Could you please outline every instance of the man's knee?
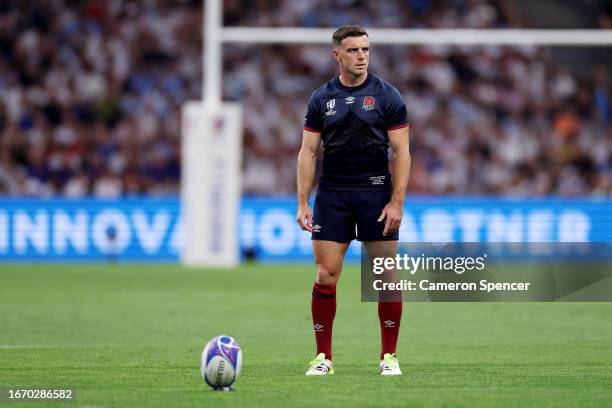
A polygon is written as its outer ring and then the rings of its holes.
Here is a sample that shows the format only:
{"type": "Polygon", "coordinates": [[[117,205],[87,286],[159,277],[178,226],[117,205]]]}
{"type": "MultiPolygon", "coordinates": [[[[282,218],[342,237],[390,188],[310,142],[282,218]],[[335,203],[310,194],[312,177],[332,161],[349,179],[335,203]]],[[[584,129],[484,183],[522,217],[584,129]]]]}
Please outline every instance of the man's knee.
{"type": "Polygon", "coordinates": [[[335,285],[339,278],[340,274],[340,267],[331,267],[322,263],[317,263],[316,283],[324,285],[335,285]]]}

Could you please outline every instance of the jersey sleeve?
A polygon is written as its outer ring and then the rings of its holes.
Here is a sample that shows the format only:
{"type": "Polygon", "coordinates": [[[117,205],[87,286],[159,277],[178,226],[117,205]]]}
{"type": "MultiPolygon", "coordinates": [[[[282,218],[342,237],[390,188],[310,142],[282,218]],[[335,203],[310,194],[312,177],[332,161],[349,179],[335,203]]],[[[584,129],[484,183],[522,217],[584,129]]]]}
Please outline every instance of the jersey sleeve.
{"type": "Polygon", "coordinates": [[[322,128],[321,114],[319,104],[318,92],[315,91],[311,96],[309,100],[308,105],[307,112],[305,117],[304,130],[315,132],[321,132],[322,128]]]}
{"type": "Polygon", "coordinates": [[[385,121],[387,130],[393,130],[408,126],[408,119],[406,106],[400,93],[394,87],[390,87],[389,91],[387,92],[385,104],[385,121]]]}

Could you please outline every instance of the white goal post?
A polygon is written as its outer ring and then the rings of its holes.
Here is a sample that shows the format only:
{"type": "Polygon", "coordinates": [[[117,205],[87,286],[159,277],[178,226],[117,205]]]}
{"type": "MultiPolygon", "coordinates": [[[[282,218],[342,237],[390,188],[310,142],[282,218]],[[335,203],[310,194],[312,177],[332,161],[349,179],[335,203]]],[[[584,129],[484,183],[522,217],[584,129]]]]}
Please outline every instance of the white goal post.
{"type": "MultiPolygon", "coordinates": [[[[430,45],[535,45],[558,46],[608,46],[612,44],[612,30],[540,29],[400,29],[370,28],[366,27],[371,40],[377,44],[430,45]]],[[[331,37],[335,28],[263,28],[241,27],[225,27],[220,30],[219,37],[222,42],[231,43],[310,43],[331,44],[331,37]]]]}
{"type": "MultiPolygon", "coordinates": [[[[203,0],[205,17],[203,29],[204,45],[203,61],[204,75],[201,101],[189,101],[183,108],[181,204],[187,240],[181,255],[182,262],[189,265],[204,266],[233,266],[239,263],[238,221],[240,197],[240,181],[242,125],[240,108],[235,104],[222,103],[222,48],[224,43],[265,44],[299,43],[308,44],[331,44],[331,37],[335,28],[309,28],[223,27],[222,0],[203,0]],[[229,173],[224,174],[214,165],[222,162],[229,173]],[[222,234],[222,238],[213,234],[222,234]]],[[[522,29],[391,29],[366,27],[373,44],[435,45],[594,46],[604,47],[612,45],[612,30],[522,29]]]]}

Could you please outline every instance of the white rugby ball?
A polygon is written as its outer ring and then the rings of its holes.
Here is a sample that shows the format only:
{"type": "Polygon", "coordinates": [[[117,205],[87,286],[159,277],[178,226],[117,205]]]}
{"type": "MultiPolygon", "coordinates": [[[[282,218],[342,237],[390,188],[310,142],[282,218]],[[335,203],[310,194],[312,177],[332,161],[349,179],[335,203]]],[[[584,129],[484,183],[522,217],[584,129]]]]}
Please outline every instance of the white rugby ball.
{"type": "Polygon", "coordinates": [[[229,387],[235,382],[239,375],[242,364],[242,352],[239,344],[232,336],[221,335],[214,338],[206,344],[201,356],[201,364],[200,368],[202,377],[207,384],[215,389],[223,389],[229,387]]]}

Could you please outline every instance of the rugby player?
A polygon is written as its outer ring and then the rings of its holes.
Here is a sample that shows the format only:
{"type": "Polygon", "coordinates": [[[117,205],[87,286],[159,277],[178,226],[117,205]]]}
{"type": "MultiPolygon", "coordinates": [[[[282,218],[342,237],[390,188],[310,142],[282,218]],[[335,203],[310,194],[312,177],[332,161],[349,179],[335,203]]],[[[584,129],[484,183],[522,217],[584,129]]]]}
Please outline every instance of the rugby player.
{"type": "MultiPolygon", "coordinates": [[[[305,375],[322,375],[333,374],[332,357],[332,330],[336,309],[336,285],[341,273],[344,257],[351,240],[356,239],[363,242],[369,256],[395,256],[410,168],[409,137],[406,107],[398,90],[368,70],[370,48],[368,34],[361,26],[347,25],[340,28],[333,33],[333,56],[339,67],[339,76],[332,79],[313,92],[309,100],[303,133],[303,142],[298,158],[297,185],[298,206],[297,221],[302,229],[311,233],[316,267],[316,278],[313,286],[311,307],[317,354],[305,375]],[[323,145],[322,171],[313,211],[309,204],[309,195],[315,179],[316,157],[321,141],[323,145]],[[389,171],[388,146],[393,150],[393,180],[389,171]]],[[[402,311],[401,296],[392,298],[379,298],[378,308],[381,336],[380,375],[401,375],[399,363],[395,355],[402,311]]]]}

